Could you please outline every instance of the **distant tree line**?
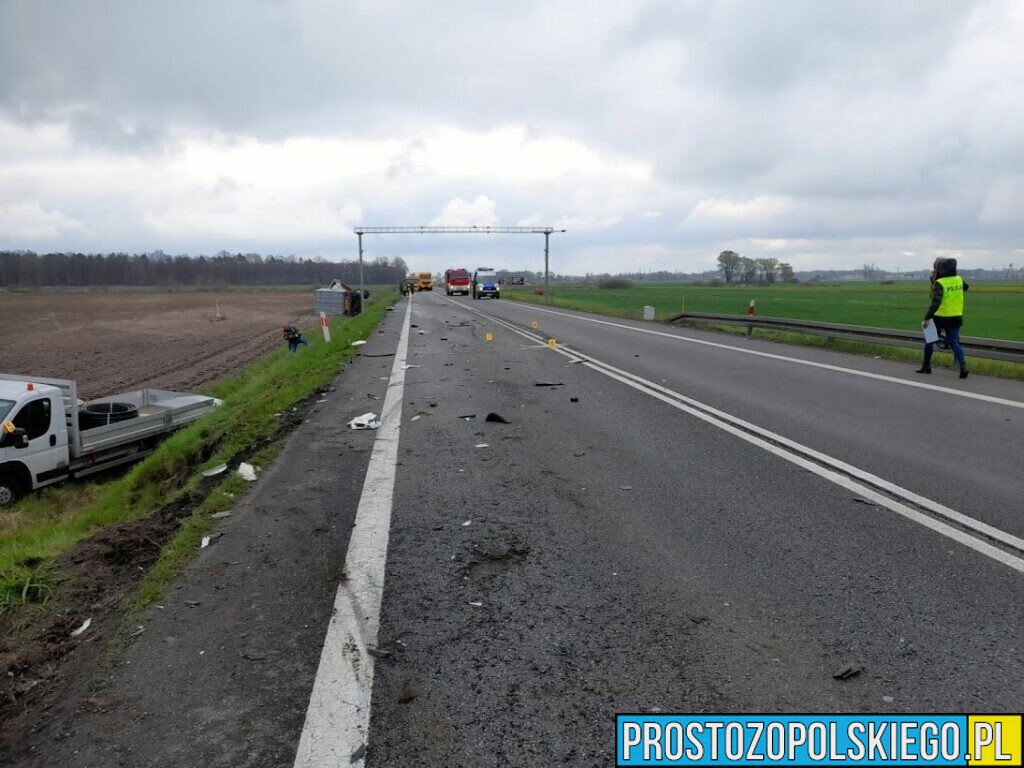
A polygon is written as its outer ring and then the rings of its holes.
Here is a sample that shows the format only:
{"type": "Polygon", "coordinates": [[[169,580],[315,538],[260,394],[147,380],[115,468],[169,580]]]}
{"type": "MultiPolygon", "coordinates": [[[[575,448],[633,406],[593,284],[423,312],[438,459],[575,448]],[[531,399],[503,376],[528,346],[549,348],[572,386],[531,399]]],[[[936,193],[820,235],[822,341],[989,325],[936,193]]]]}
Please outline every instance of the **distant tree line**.
{"type": "MultiPolygon", "coordinates": [[[[39,254],[28,251],[0,251],[0,288],[15,288],[101,286],[186,286],[325,285],[336,277],[349,284],[359,283],[359,266],[357,261],[332,262],[320,259],[220,252],[213,256],[171,256],[159,251],[147,254],[110,253],[106,254],[56,253],[39,254]]],[[[406,275],[407,267],[403,259],[378,258],[364,263],[364,280],[365,284],[396,285],[406,275]]]]}
{"type": "Polygon", "coordinates": [[[766,258],[752,259],[744,257],[733,251],[727,250],[720,253],[718,258],[719,270],[727,284],[736,283],[742,283],[746,284],[755,283],[772,284],[777,282],[792,283],[797,282],[792,266],[787,263],[781,263],[777,258],[766,258]]]}

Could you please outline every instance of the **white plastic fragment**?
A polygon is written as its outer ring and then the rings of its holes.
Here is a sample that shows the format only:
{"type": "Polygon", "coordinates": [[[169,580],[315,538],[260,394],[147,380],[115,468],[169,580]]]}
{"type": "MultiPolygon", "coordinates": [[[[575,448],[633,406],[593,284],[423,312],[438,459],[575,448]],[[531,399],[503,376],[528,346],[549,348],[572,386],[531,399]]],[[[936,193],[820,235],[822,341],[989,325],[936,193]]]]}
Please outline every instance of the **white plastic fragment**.
{"type": "Polygon", "coordinates": [[[480,443],[475,446],[477,449],[490,447],[489,446],[489,444],[485,443],[480,443]]]}
{"type": "Polygon", "coordinates": [[[71,637],[77,637],[83,634],[89,627],[91,625],[92,619],[88,617],[77,629],[73,630],[70,634],[71,637]]]}
{"type": "Polygon", "coordinates": [[[210,545],[211,537],[208,535],[202,537],[200,548],[203,549],[207,548],[210,545]]]}
{"type": "Polygon", "coordinates": [[[351,346],[361,346],[366,344],[366,340],[356,340],[351,343],[351,346]]]}
{"type": "Polygon", "coordinates": [[[482,602],[474,602],[472,601],[468,603],[468,604],[475,607],[482,607],[482,602]]]}
{"type": "Polygon", "coordinates": [[[403,370],[407,370],[413,368],[417,368],[421,367],[421,366],[414,364],[406,364],[404,365],[403,366],[403,370]]]}
{"type": "Polygon", "coordinates": [[[375,429],[379,428],[381,423],[374,412],[368,412],[352,419],[347,425],[354,430],[375,429]]]}
{"type": "Polygon", "coordinates": [[[227,470],[227,464],[221,464],[201,472],[204,477],[212,477],[220,474],[227,470]]]}
{"type": "Polygon", "coordinates": [[[257,480],[255,467],[247,462],[240,462],[237,472],[243,479],[249,482],[253,482],[257,480]]]}
{"type": "Polygon", "coordinates": [[[419,414],[415,415],[411,418],[412,423],[413,422],[414,422],[421,418],[421,415],[419,414]]]}
{"type": "Polygon", "coordinates": [[[472,521],[473,520],[468,520],[460,524],[464,527],[471,525],[472,521]]]}

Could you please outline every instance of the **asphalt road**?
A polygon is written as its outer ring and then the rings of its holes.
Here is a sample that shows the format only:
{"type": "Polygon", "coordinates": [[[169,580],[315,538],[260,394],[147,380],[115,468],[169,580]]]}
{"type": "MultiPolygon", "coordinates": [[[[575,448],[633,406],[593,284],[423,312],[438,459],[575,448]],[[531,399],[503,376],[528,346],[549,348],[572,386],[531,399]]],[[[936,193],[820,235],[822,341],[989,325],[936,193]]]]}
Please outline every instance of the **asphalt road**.
{"type": "Polygon", "coordinates": [[[709,406],[1016,537],[1024,534],[1021,384],[973,377],[963,382],[935,373],[928,384],[992,396],[991,402],[903,384],[914,376],[899,364],[625,321],[611,325],[523,305],[420,294],[399,304],[367,351],[406,354],[407,368],[364,356],[351,366],[327,405],[293,435],[271,475],[261,479],[214,549],[203,554],[93,696],[107,703],[99,712],[70,707],[37,735],[38,765],[292,765],[300,738],[313,750],[302,765],[459,766],[612,765],[616,711],[1013,711],[1024,701],[1024,574],[1014,566],[1021,552],[957,523],[958,540],[930,512],[898,513],[907,494],[871,495],[844,476],[787,457],[793,447],[709,416],[709,406]],[[343,651],[372,691],[368,737],[328,759],[317,758],[319,705],[307,708],[314,685],[339,677],[321,657],[334,591],[355,578],[347,530],[361,531],[369,492],[355,505],[375,433],[347,431],[345,421],[367,409],[366,393],[401,393],[376,442],[398,435],[397,464],[391,467],[383,593],[379,614],[367,606],[343,651]],[[860,671],[845,681],[832,676],[846,665],[860,671]],[[492,411],[511,423],[485,422],[492,411]]]}

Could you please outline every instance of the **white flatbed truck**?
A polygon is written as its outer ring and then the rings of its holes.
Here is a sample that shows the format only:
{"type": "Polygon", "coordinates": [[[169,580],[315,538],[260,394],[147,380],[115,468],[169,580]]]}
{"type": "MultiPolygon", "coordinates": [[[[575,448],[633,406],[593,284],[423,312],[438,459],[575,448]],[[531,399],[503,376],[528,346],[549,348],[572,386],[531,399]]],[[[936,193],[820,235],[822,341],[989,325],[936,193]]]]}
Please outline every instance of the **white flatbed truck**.
{"type": "Polygon", "coordinates": [[[20,495],[69,478],[81,477],[119,465],[136,461],[151,453],[161,438],[211,412],[222,402],[214,397],[153,389],[142,389],[81,403],[75,381],[0,373],[0,508],[10,506],[20,495]]]}

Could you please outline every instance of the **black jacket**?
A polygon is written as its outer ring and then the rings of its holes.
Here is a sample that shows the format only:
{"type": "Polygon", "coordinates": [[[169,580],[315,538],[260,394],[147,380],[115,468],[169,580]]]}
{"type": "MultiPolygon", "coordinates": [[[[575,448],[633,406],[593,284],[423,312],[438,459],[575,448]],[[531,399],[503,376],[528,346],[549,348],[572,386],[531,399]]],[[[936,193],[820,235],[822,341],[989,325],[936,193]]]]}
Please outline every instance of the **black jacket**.
{"type": "MultiPolygon", "coordinates": [[[[941,258],[936,261],[932,276],[931,291],[931,302],[923,320],[935,319],[936,328],[961,327],[963,322],[963,316],[935,317],[935,313],[941,304],[944,292],[942,285],[938,282],[938,278],[957,276],[957,260],[953,258],[941,258]]],[[[965,281],[962,288],[965,292],[969,290],[969,284],[965,281]]]]}

